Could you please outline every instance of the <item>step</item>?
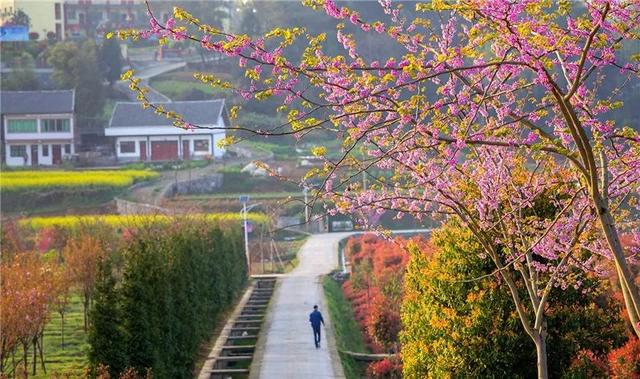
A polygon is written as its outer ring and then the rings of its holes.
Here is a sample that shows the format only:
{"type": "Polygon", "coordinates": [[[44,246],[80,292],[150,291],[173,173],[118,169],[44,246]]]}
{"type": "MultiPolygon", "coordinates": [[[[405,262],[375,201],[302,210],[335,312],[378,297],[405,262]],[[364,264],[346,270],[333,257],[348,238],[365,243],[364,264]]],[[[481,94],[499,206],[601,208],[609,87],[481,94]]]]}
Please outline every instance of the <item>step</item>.
{"type": "Polygon", "coordinates": [[[254,349],[255,347],[255,345],[236,345],[238,346],[230,345],[226,345],[222,347],[221,350],[239,350],[254,349]]]}
{"type": "Polygon", "coordinates": [[[229,336],[228,335],[227,340],[232,340],[249,339],[256,339],[259,337],[256,335],[247,335],[245,336],[229,336]]]}
{"type": "Polygon", "coordinates": [[[251,331],[260,330],[260,327],[232,327],[231,329],[232,333],[234,331],[251,331]]]}
{"type": "Polygon", "coordinates": [[[213,369],[209,371],[208,372],[213,375],[234,374],[249,373],[249,368],[244,368],[246,369],[213,369]]]}
{"type": "Polygon", "coordinates": [[[243,361],[250,360],[254,357],[251,355],[238,355],[236,356],[223,356],[215,357],[216,362],[219,361],[243,361]]]}

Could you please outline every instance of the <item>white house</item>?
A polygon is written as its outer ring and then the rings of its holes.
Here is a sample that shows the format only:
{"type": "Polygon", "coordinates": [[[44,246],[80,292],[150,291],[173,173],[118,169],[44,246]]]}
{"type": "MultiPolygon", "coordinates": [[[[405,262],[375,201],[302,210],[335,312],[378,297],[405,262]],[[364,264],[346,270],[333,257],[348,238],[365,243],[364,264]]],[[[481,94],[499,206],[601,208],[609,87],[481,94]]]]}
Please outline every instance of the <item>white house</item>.
{"type": "Polygon", "coordinates": [[[58,90],[54,91],[0,91],[0,111],[2,122],[4,161],[8,166],[58,165],[75,153],[75,121],[74,117],[75,95],[75,90],[58,90]]]}
{"type": "Polygon", "coordinates": [[[105,130],[105,136],[115,137],[115,148],[118,161],[130,161],[196,159],[221,158],[225,151],[216,145],[226,135],[224,128],[229,124],[224,99],[217,100],[193,101],[181,101],[161,103],[153,103],[162,106],[165,110],[176,112],[189,122],[200,127],[192,130],[181,129],[172,125],[172,121],[163,116],[155,114],[152,109],[143,109],[138,102],[119,102],[115,105],[109,125],[105,130]]]}

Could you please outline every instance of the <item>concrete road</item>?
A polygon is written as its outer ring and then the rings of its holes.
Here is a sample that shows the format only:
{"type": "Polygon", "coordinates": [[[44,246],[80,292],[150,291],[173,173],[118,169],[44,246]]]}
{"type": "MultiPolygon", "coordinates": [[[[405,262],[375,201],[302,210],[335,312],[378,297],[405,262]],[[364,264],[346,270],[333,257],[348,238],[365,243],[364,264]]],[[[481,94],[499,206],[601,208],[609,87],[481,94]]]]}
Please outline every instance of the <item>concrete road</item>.
{"type": "Polygon", "coordinates": [[[331,271],[339,266],[338,241],[353,233],[312,234],[299,252],[299,264],[296,269],[281,279],[267,316],[264,334],[260,337],[251,369],[251,378],[272,379],[299,378],[312,379],[345,378],[337,351],[330,318],[325,302],[321,280],[321,276],[331,271]],[[312,330],[308,318],[314,304],[318,304],[326,325],[322,330],[321,349],[315,349],[312,330]]]}

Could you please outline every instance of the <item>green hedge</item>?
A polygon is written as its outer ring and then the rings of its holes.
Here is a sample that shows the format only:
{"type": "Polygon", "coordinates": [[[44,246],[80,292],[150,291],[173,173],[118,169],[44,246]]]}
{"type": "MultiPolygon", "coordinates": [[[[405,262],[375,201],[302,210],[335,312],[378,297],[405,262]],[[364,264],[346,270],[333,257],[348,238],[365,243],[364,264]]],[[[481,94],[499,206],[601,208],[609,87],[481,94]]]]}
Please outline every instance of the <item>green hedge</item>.
{"type": "Polygon", "coordinates": [[[90,358],[93,367],[102,364],[110,367],[112,374],[120,373],[124,367],[134,367],[140,374],[151,368],[154,378],[191,378],[194,364],[199,346],[210,337],[217,318],[222,311],[227,309],[245,285],[247,273],[240,231],[223,230],[206,222],[183,221],[179,224],[150,226],[135,233],[123,250],[124,263],[121,272],[111,269],[108,261],[101,265],[92,312],[92,324],[89,338],[91,347],[90,358]],[[105,313],[112,315],[106,318],[105,313]]]}

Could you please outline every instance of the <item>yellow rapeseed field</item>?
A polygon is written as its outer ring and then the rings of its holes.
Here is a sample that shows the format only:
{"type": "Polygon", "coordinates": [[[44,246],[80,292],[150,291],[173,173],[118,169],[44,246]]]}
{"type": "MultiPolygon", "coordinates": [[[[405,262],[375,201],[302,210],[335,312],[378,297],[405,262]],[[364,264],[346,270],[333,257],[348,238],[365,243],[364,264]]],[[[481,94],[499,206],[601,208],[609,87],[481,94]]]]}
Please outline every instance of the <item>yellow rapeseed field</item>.
{"type": "MultiPolygon", "coordinates": [[[[108,225],[114,227],[132,227],[159,222],[169,222],[184,217],[195,219],[202,218],[208,221],[227,223],[230,222],[239,222],[243,219],[239,213],[213,213],[209,214],[194,214],[186,216],[146,215],[99,215],[77,216],[39,217],[24,219],[19,222],[20,226],[25,227],[29,227],[35,230],[51,227],[66,227],[73,228],[74,226],[99,223],[108,225]]],[[[248,213],[248,220],[256,224],[266,224],[268,220],[267,215],[260,213],[248,213]]]]}
{"type": "Polygon", "coordinates": [[[11,192],[27,190],[41,190],[61,188],[88,188],[109,187],[118,188],[130,186],[135,182],[152,179],[158,176],[157,172],[145,170],[88,170],[84,171],[18,171],[4,172],[0,174],[0,190],[11,192]]]}

